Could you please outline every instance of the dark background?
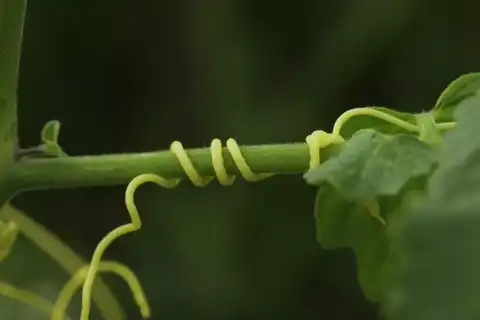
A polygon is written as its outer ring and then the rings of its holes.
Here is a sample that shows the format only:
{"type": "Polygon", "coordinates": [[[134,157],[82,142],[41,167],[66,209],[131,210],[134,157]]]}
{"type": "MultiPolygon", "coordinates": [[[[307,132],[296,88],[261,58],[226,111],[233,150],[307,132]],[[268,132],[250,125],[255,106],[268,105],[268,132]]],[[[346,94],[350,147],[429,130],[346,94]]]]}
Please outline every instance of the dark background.
{"type": "MultiPolygon", "coordinates": [[[[212,138],[236,138],[242,145],[301,141],[315,129],[330,130],[334,120],[346,109],[373,104],[413,112],[430,109],[446,84],[461,74],[478,70],[480,53],[478,4],[467,0],[437,1],[400,0],[284,1],[224,0],[210,1],[92,1],[36,1],[29,2],[25,29],[19,93],[20,140],[23,146],[37,145],[42,124],[53,118],[62,121],[61,144],[70,155],[127,152],[167,149],[173,140],[180,140],[188,147],[208,146],[212,138]]],[[[377,319],[377,308],[364,300],[355,278],[355,264],[349,251],[323,252],[315,240],[313,210],[315,190],[305,185],[300,175],[274,178],[255,184],[240,181],[228,188],[213,184],[201,190],[186,182],[173,191],[147,185],[138,191],[137,204],[145,224],[141,231],[121,238],[107,251],[106,258],[122,261],[135,270],[153,307],[153,319],[377,319]]],[[[89,258],[97,242],[111,229],[127,221],[122,187],[25,193],[13,203],[56,233],[82,255],[89,258]]],[[[33,245],[21,238],[4,271],[14,282],[53,299],[68,277],[33,245]]],[[[131,319],[139,319],[136,307],[124,283],[112,276],[103,277],[117,292],[131,319]]],[[[1,297],[0,304],[9,319],[41,319],[39,314],[1,297]]]]}

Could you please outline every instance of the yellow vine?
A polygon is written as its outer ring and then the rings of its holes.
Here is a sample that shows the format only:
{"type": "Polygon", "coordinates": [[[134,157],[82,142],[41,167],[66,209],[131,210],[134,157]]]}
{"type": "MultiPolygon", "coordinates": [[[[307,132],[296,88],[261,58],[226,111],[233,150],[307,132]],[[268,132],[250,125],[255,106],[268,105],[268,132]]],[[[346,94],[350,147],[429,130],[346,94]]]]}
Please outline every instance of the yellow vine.
{"type": "MultiPolygon", "coordinates": [[[[56,317],[51,320],[60,320],[72,295],[83,278],[85,279],[82,292],[82,303],[81,320],[89,320],[92,287],[97,273],[103,271],[115,272],[131,284],[135,282],[139,285],[130,285],[138,304],[140,305],[142,316],[146,319],[150,314],[147,302],[144,298],[138,299],[143,296],[143,292],[132,272],[121,272],[117,269],[106,268],[112,264],[105,264],[101,261],[103,253],[114,240],[126,234],[141,229],[142,223],[134,201],[134,193],[139,186],[148,182],[152,182],[162,187],[172,189],[180,183],[180,179],[167,179],[152,173],[138,175],[127,186],[125,194],[125,202],[131,221],[130,223],[117,227],[106,235],[96,247],[89,266],[79,272],[77,278],[71,280],[63,290],[61,303],[57,304],[56,317]]],[[[340,143],[344,141],[340,134],[342,128],[348,120],[356,116],[363,115],[375,117],[398,126],[410,132],[418,132],[417,125],[402,120],[394,116],[372,108],[358,108],[347,111],[338,118],[334,125],[332,133],[318,130],[306,137],[306,142],[309,147],[310,157],[309,169],[314,168],[321,163],[320,150],[332,144],[340,143]]],[[[175,141],[171,144],[170,151],[175,155],[190,181],[197,187],[205,187],[215,178],[201,176],[190,159],[181,142],[175,141]]],[[[233,139],[227,139],[226,147],[230,154],[241,175],[246,181],[255,182],[271,177],[274,173],[254,173],[243,156],[237,142],[233,139]]],[[[212,163],[216,177],[220,184],[228,186],[233,184],[236,177],[228,174],[224,164],[222,142],[215,138],[211,143],[210,147],[212,163]]],[[[373,201],[367,204],[367,208],[373,211],[371,215],[379,219],[379,204],[373,201]]],[[[447,129],[453,127],[454,123],[437,124],[440,129],[447,129]]]]}
{"type": "MultiPolygon", "coordinates": [[[[101,261],[98,268],[98,272],[107,272],[116,274],[125,280],[133,294],[135,300],[140,309],[140,313],[144,319],[150,317],[151,311],[142,288],[133,271],[124,265],[114,261],[101,261]]],[[[77,272],[67,283],[62,289],[53,308],[51,316],[51,320],[64,320],[66,311],[71,300],[75,294],[80,288],[84,282],[89,270],[89,266],[87,265],[77,271],[77,272]]]]}

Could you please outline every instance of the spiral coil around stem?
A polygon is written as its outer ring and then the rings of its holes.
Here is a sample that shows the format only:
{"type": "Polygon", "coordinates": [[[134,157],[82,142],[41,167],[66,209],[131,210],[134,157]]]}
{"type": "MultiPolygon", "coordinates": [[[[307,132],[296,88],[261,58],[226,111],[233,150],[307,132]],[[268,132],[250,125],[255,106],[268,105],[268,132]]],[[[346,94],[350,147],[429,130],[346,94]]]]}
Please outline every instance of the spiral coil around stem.
{"type": "MultiPolygon", "coordinates": [[[[99,270],[103,253],[116,238],[141,228],[142,223],[134,201],[134,194],[137,188],[144,183],[151,182],[163,187],[171,189],[175,187],[180,183],[181,179],[166,179],[158,175],[150,173],[151,174],[142,174],[134,178],[127,187],[125,194],[125,203],[132,222],[118,227],[105,236],[98,245],[93,255],[82,292],[82,305],[81,320],[88,320],[90,309],[91,292],[95,276],[99,270]]],[[[375,117],[400,127],[410,132],[418,133],[418,126],[381,111],[370,108],[358,108],[349,110],[340,116],[335,123],[332,133],[318,130],[306,137],[306,142],[309,148],[310,157],[309,168],[314,168],[321,163],[321,149],[333,144],[340,143],[344,141],[340,134],[343,125],[353,117],[360,115],[375,117]]],[[[224,164],[222,143],[218,138],[211,141],[210,150],[215,177],[204,177],[197,170],[190,159],[181,142],[175,140],[170,147],[170,151],[175,154],[188,179],[197,187],[205,187],[216,177],[219,183],[226,186],[233,185],[236,176],[229,175],[224,164]]],[[[241,175],[246,181],[255,182],[271,177],[274,173],[254,173],[243,156],[240,148],[234,139],[227,139],[226,147],[241,175]]],[[[366,208],[373,211],[372,216],[379,216],[379,210],[378,203],[369,203],[366,208]]],[[[437,125],[443,128],[452,128],[455,123],[446,123],[437,125]]]]}
{"type": "MultiPolygon", "coordinates": [[[[69,281],[60,294],[56,304],[53,308],[47,301],[26,291],[14,287],[4,282],[0,282],[0,295],[4,295],[23,302],[46,312],[52,308],[52,320],[65,320],[65,310],[78,287],[85,281],[82,293],[82,309],[81,320],[88,320],[90,309],[91,291],[95,277],[98,272],[108,272],[117,274],[127,282],[141,311],[142,316],[147,319],[150,315],[150,309],[140,284],[132,271],[118,262],[101,260],[103,253],[116,238],[141,228],[142,222],[134,202],[134,194],[137,188],[144,183],[151,182],[166,188],[174,188],[180,183],[181,179],[167,179],[155,174],[143,174],[134,178],[129,184],[125,193],[125,203],[132,222],[116,228],[106,235],[97,246],[94,253],[90,264],[79,269],[75,276],[69,281]]],[[[317,167],[321,162],[321,149],[344,141],[340,134],[343,125],[353,117],[362,115],[374,117],[385,121],[402,128],[408,132],[419,133],[418,125],[403,120],[374,108],[358,108],[349,110],[340,116],[335,123],[331,134],[319,129],[306,137],[310,158],[309,165],[310,169],[317,167]]],[[[189,180],[197,187],[205,187],[216,178],[221,185],[231,186],[237,177],[228,173],[224,163],[224,148],[220,139],[213,139],[210,146],[211,160],[215,175],[210,177],[202,176],[197,170],[190,159],[181,142],[175,140],[170,147],[170,151],[174,154],[189,180]]],[[[272,177],[274,173],[254,173],[243,156],[240,148],[234,139],[228,139],[225,146],[240,174],[246,181],[257,182],[272,177]]],[[[15,240],[14,232],[8,232],[0,237],[0,261],[8,256],[15,240]]],[[[367,209],[373,217],[378,219],[384,224],[380,215],[380,209],[376,200],[366,204],[367,209]]],[[[451,129],[457,124],[453,122],[435,124],[439,130],[451,129]]],[[[55,142],[58,134],[58,128],[53,133],[55,142]]],[[[11,231],[16,228],[7,229],[11,231]]],[[[42,130],[42,137],[45,135],[42,130]]]]}
{"type": "MultiPolygon", "coordinates": [[[[82,295],[82,305],[81,320],[88,320],[90,309],[91,293],[96,273],[100,271],[101,264],[101,260],[103,253],[112,242],[119,237],[128,233],[133,232],[141,228],[142,224],[138,211],[134,202],[134,194],[137,188],[141,185],[148,182],[152,182],[162,187],[171,189],[175,187],[180,183],[181,179],[167,179],[155,174],[142,174],[133,179],[127,187],[125,195],[125,203],[131,219],[131,223],[120,226],[111,231],[100,241],[94,253],[86,275],[82,295]]],[[[191,182],[197,187],[206,187],[215,177],[204,177],[196,169],[180,141],[175,141],[170,145],[170,150],[177,158],[180,165],[191,182]]],[[[241,175],[246,181],[253,182],[257,182],[268,178],[274,175],[273,173],[254,173],[241,153],[240,148],[235,140],[231,138],[226,141],[226,148],[230,154],[241,175]]],[[[344,140],[338,135],[329,134],[323,131],[316,131],[310,135],[306,139],[307,144],[309,145],[311,158],[310,165],[311,169],[320,163],[320,149],[334,143],[342,142],[344,140]]],[[[212,164],[215,172],[215,176],[220,184],[225,186],[229,186],[233,184],[236,177],[228,174],[224,164],[223,151],[222,143],[218,138],[211,141],[210,149],[212,164]]],[[[143,316],[147,319],[147,314],[143,316]]],[[[146,299],[143,303],[147,304],[146,299]]]]}

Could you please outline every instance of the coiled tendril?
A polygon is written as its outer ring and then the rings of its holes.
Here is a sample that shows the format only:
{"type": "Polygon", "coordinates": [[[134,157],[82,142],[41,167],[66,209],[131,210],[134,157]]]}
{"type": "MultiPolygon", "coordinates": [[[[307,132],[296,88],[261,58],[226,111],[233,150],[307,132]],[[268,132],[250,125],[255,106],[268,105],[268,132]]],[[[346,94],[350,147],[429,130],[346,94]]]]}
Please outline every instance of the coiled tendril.
{"type": "MultiPolygon", "coordinates": [[[[118,227],[106,235],[97,246],[92,257],[90,265],[80,268],[63,288],[54,306],[42,298],[30,292],[15,287],[5,282],[0,282],[0,294],[22,302],[47,313],[51,313],[51,320],[63,320],[69,303],[83,282],[81,320],[89,320],[91,293],[96,274],[100,272],[108,272],[117,274],[125,280],[129,286],[144,318],[148,318],[150,314],[150,309],[141,286],[134,274],[129,268],[117,262],[101,260],[103,253],[114,240],[123,235],[140,229],[142,224],[139,214],[134,202],[134,193],[139,186],[150,181],[165,188],[174,188],[180,183],[180,179],[167,179],[151,173],[137,176],[128,185],[125,194],[125,203],[132,222],[118,227]]],[[[308,168],[312,169],[321,163],[320,150],[332,144],[344,142],[340,134],[343,125],[353,117],[361,115],[375,117],[400,127],[407,131],[416,133],[420,132],[419,126],[373,108],[356,108],[345,112],[335,122],[332,133],[318,130],[306,137],[306,142],[309,148],[310,160],[308,168]]],[[[215,177],[204,177],[197,171],[180,141],[176,141],[171,144],[170,151],[175,155],[190,181],[197,187],[205,187],[216,177],[221,185],[228,186],[233,184],[236,177],[227,173],[224,163],[222,142],[218,139],[214,139],[211,143],[210,148],[212,163],[215,173],[215,177]]],[[[227,139],[226,148],[231,155],[232,159],[241,175],[246,181],[255,182],[271,177],[275,173],[254,173],[246,161],[235,139],[227,139]]],[[[18,228],[14,222],[7,223],[0,221],[0,262],[8,256],[16,239],[18,228]]],[[[64,155],[57,143],[59,128],[59,123],[51,120],[42,131],[42,142],[52,149],[53,154],[64,155]]],[[[384,223],[380,215],[380,208],[377,201],[373,200],[365,205],[372,216],[384,223]]],[[[457,124],[450,122],[435,124],[437,128],[443,130],[452,128],[457,124]]]]}
{"type": "MultiPolygon", "coordinates": [[[[101,258],[108,246],[118,237],[137,230],[141,228],[142,223],[134,201],[134,194],[137,188],[144,183],[151,182],[168,189],[174,188],[180,183],[181,179],[167,179],[155,174],[141,174],[133,179],[127,187],[125,194],[125,202],[131,221],[130,223],[117,227],[106,235],[96,247],[89,267],[85,277],[85,281],[82,292],[82,305],[81,320],[88,320],[89,314],[92,288],[96,274],[101,268],[101,258]]],[[[175,140],[170,147],[170,151],[175,154],[181,166],[192,183],[198,187],[204,187],[212,181],[214,177],[205,177],[200,175],[190,159],[181,142],[175,140]]],[[[254,173],[243,156],[237,142],[233,139],[227,139],[226,147],[230,154],[241,175],[246,181],[255,182],[271,177],[274,173],[254,173]]],[[[224,164],[222,142],[218,139],[214,139],[211,143],[210,149],[212,162],[216,177],[220,184],[227,186],[232,185],[236,177],[228,174],[224,164]]],[[[323,131],[316,131],[305,139],[310,147],[311,160],[310,167],[314,167],[320,163],[319,149],[344,140],[339,136],[333,136],[323,131]]],[[[63,298],[60,308],[55,313],[55,317],[51,320],[60,320],[66,308],[67,298],[63,298]]],[[[137,301],[141,308],[148,309],[147,300],[143,298],[137,301]]],[[[129,282],[138,282],[132,273],[127,276],[121,275],[129,282]]],[[[66,289],[64,297],[73,294],[71,289],[66,289]]],[[[141,312],[144,318],[149,318],[149,313],[141,312]]],[[[78,280],[73,280],[73,283],[78,283],[78,280]]]]}
{"type": "MultiPolygon", "coordinates": [[[[91,293],[96,274],[100,271],[113,271],[103,266],[101,259],[104,252],[113,241],[121,236],[141,228],[142,223],[134,201],[134,193],[139,186],[150,181],[165,188],[174,188],[180,183],[180,179],[167,179],[152,173],[138,175],[128,184],[125,194],[125,202],[131,221],[130,223],[117,227],[106,235],[97,246],[94,252],[88,271],[82,270],[81,274],[85,279],[82,294],[82,305],[81,320],[89,320],[91,293]]],[[[309,167],[311,169],[319,165],[321,160],[320,150],[332,144],[341,143],[345,140],[340,135],[343,125],[353,117],[361,115],[375,117],[398,126],[410,132],[418,132],[418,126],[381,111],[370,108],[359,108],[349,110],[340,116],[335,123],[332,133],[318,130],[306,137],[306,142],[309,147],[310,158],[309,167]]],[[[190,159],[181,142],[175,140],[170,147],[170,151],[175,154],[180,164],[190,181],[197,187],[206,187],[214,178],[200,175],[190,159]]],[[[254,173],[243,156],[237,142],[233,139],[227,139],[226,148],[229,152],[242,177],[247,181],[252,182],[261,181],[274,175],[274,173],[254,173]]],[[[227,186],[234,184],[235,176],[228,174],[224,164],[222,142],[218,139],[214,139],[210,144],[211,157],[215,175],[220,184],[227,186]]],[[[149,310],[146,299],[136,299],[141,308],[143,317],[147,318],[150,314],[144,310],[149,310]]],[[[138,282],[132,272],[120,274],[129,283],[138,282]]],[[[373,210],[372,215],[379,216],[378,203],[368,203],[367,208],[373,210]]],[[[139,292],[143,298],[143,293],[139,285],[131,286],[137,297],[139,292]]],[[[454,123],[437,124],[439,128],[444,129],[454,127],[454,123]]],[[[60,310],[57,314],[61,315],[64,311],[60,310]]],[[[66,304],[61,309],[65,310],[66,304]]]]}

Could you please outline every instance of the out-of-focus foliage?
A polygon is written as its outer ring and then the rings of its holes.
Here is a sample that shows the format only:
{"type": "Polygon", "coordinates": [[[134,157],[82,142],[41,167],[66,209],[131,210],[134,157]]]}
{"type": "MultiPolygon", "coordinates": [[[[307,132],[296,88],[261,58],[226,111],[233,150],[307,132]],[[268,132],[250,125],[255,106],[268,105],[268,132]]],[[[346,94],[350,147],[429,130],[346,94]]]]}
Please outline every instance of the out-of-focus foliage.
{"type": "Polygon", "coordinates": [[[480,98],[477,85],[476,95],[465,96],[463,101],[459,100],[457,106],[451,106],[450,112],[458,121],[458,127],[445,135],[444,146],[441,150],[438,163],[438,168],[428,181],[427,197],[417,199],[405,212],[406,219],[403,224],[403,230],[392,234],[394,241],[397,261],[395,279],[385,302],[385,312],[391,320],[410,319],[414,320],[445,319],[477,319],[480,315],[480,309],[474,299],[480,291],[480,279],[476,272],[480,264],[478,253],[478,231],[479,221],[478,208],[480,204],[479,161],[480,142],[478,138],[480,129],[476,121],[480,116],[480,98]]]}
{"type": "MultiPolygon", "coordinates": [[[[206,146],[214,136],[223,139],[233,136],[241,143],[253,144],[301,141],[314,129],[330,130],[333,121],[343,110],[373,104],[409,111],[429,110],[435,103],[435,99],[447,84],[461,74],[479,69],[480,44],[476,39],[478,4],[463,0],[432,3],[412,0],[312,1],[254,1],[237,0],[211,1],[29,1],[20,78],[19,101],[20,138],[23,146],[36,145],[43,122],[55,118],[62,122],[61,146],[70,155],[166,149],[171,141],[179,139],[188,147],[206,146]]],[[[356,279],[353,255],[350,251],[323,252],[316,241],[313,211],[315,190],[305,184],[300,175],[274,178],[257,184],[237,183],[229,188],[212,185],[205,189],[196,189],[187,182],[174,190],[165,190],[151,186],[142,187],[137,196],[138,207],[145,223],[141,231],[121,239],[107,252],[106,257],[122,261],[136,270],[153,307],[153,319],[375,319],[377,310],[364,299],[356,279]]],[[[105,233],[128,219],[123,202],[124,187],[26,193],[17,198],[15,204],[54,231],[85,256],[90,256],[97,242],[105,233]]],[[[53,299],[67,276],[29,243],[20,241],[10,257],[0,267],[0,276],[31,288],[53,299]]],[[[105,281],[114,287],[132,318],[137,317],[137,310],[124,283],[106,276],[105,281]]],[[[22,319],[39,319],[38,313],[28,317],[25,308],[1,298],[0,309],[22,319]]]]}

